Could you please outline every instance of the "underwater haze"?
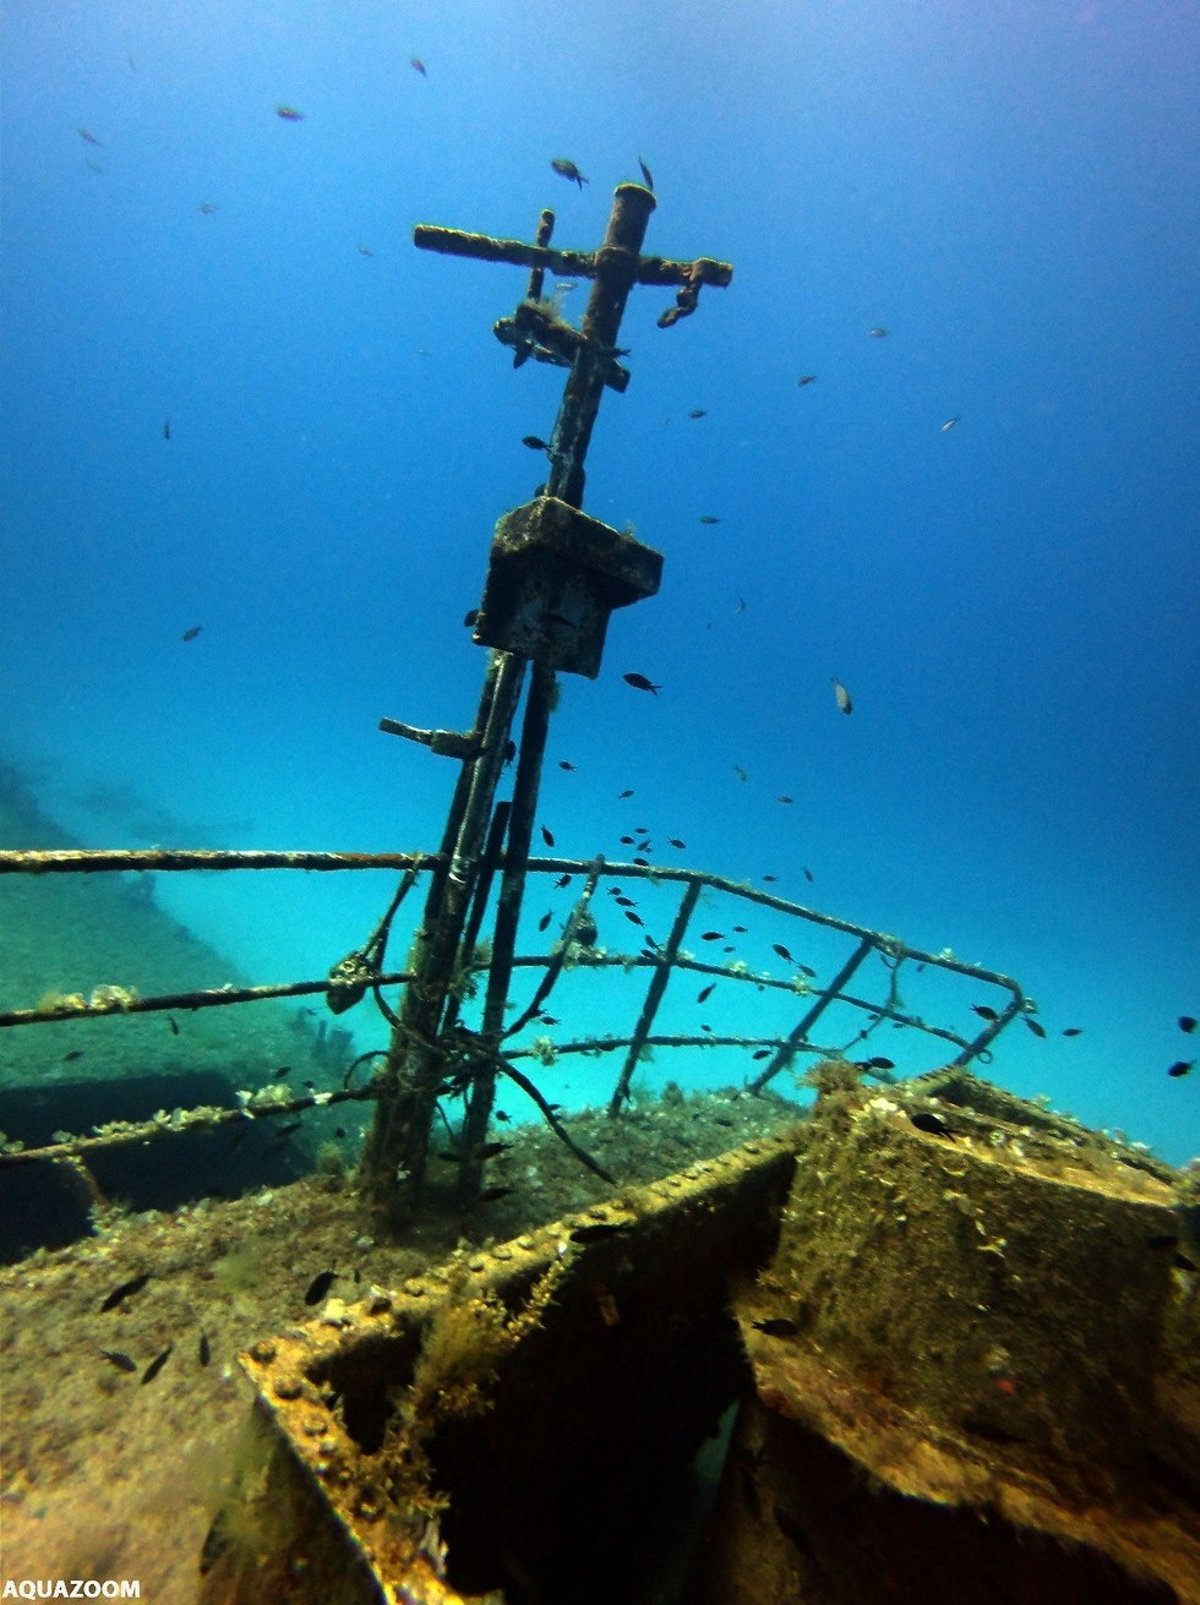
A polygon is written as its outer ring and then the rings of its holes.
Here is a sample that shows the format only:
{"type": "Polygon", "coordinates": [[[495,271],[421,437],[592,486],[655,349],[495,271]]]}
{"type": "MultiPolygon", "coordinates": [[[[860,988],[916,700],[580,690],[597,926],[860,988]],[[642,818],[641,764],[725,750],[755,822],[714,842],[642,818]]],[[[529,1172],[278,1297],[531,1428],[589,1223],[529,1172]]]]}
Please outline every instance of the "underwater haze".
{"type": "MultiPolygon", "coordinates": [[[[1197,360],[1200,349],[1200,7],[1195,0],[843,0],[406,4],[3,0],[0,754],[26,771],[46,809],[88,844],[435,850],[456,772],[452,762],[378,731],[383,715],[425,727],[469,728],[487,658],[462,621],[479,602],[495,520],[535,492],[560,398],[562,370],[513,360],[490,331],[525,293],[524,270],[415,250],[415,222],[531,240],[541,208],[554,208],[556,247],[594,249],[619,182],[654,178],[646,252],[734,263],[731,286],[704,289],[695,315],[660,330],[671,291],[636,287],[622,327],[630,389],[605,395],[588,460],[585,510],[666,554],[661,593],[613,616],[598,680],[562,675],[538,814],[563,855],[623,857],[620,835],[643,826],[660,860],[751,882],[824,911],[1015,977],[1037,1005],[1042,1037],[1015,1020],[982,1073],[1181,1162],[1200,1151],[1200,1072],[1166,1074],[1200,1053],[1178,1017],[1200,1015],[1200,518],[1197,360]]],[[[388,876],[158,876],[158,899],[262,983],[318,976],[369,935],[391,892],[388,876]]],[[[696,1069],[695,1086],[747,1078],[745,1055],[696,1069]]],[[[755,969],[791,934],[762,925],[745,951],[755,969]]],[[[609,1080],[577,1074],[563,1101],[605,1097],[609,1080]]],[[[522,926],[532,948],[546,903],[532,889],[522,926]]],[[[359,1013],[359,1046],[383,1046],[382,1024],[359,1013]]],[[[966,988],[955,1005],[961,1030],[981,995],[966,988]]],[[[562,302],[578,321],[584,284],[562,302]]]]}

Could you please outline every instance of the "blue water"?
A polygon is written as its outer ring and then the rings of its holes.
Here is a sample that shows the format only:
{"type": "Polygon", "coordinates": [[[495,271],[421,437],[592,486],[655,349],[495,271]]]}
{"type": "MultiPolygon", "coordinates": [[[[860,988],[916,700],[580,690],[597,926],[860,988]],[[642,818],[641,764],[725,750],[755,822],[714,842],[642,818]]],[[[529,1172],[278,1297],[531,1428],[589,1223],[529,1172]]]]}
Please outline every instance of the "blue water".
{"type": "MultiPolygon", "coordinates": [[[[635,290],[622,331],[634,382],[605,400],[590,456],[586,509],[666,553],[662,594],[614,617],[601,679],[564,682],[540,812],[564,854],[609,853],[633,822],[689,843],[683,861],[740,879],[774,873],[785,896],[1014,975],[1038,1003],[1047,1038],[1010,1028],[988,1073],[1182,1161],[1200,1149],[1200,1074],[1170,1080],[1165,1067],[1195,1051],[1175,1017],[1200,1013],[1200,832],[1197,418],[1200,7],[1194,1],[949,3],[509,4],[31,4],[3,3],[3,305],[0,697],[5,755],[29,767],[48,806],[93,843],[378,848],[436,846],[453,777],[450,763],[376,732],[380,715],[463,729],[471,722],[485,659],[461,623],[479,597],[494,520],[533,493],[540,469],[520,437],[551,432],[562,375],[511,361],[489,332],[524,290],[522,271],[416,252],[415,221],[531,238],[540,207],[557,210],[556,244],[591,248],[603,232],[613,186],[650,163],[659,201],[645,249],[733,261],[733,286],[703,292],[698,316],[660,332],[667,291],[635,290]],[[95,808],[101,783],[169,822],[149,832],[95,808]],[[590,178],[582,191],[549,169],[562,154],[590,178]],[[657,699],[622,683],[630,669],[663,684],[657,699]],[[849,719],[832,697],[835,674],[854,695],[849,719]]],[[[160,897],[263,981],[317,974],[368,934],[390,882],[160,878],[160,897]]],[[[767,964],[772,928],[746,957],[767,964]]]]}

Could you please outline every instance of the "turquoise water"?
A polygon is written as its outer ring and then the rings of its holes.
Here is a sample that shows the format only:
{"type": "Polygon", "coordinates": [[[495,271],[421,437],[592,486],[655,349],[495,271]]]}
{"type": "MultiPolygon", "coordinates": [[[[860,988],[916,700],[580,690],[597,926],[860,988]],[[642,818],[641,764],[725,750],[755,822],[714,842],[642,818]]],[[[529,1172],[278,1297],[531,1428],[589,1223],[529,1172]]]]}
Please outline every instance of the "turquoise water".
{"type": "MultiPolygon", "coordinates": [[[[454,766],[376,731],[381,715],[425,726],[468,726],[486,660],[461,623],[480,595],[494,520],[533,494],[541,468],[520,437],[551,433],[562,374],[511,360],[489,332],[525,289],[521,270],[417,253],[414,222],[531,238],[541,207],[555,208],[557,246],[596,245],[617,183],[652,168],[658,201],[645,249],[734,262],[732,287],[703,291],[697,316],[659,331],[667,291],[636,289],[621,331],[634,381],[604,402],[588,465],[586,510],[665,552],[661,594],[614,617],[600,679],[564,679],[539,812],[566,856],[619,855],[631,825],[646,825],[659,858],[746,880],[854,921],[1013,975],[1038,1003],[1047,1038],[1010,1028],[988,1073],[1181,1161],[1200,1150],[1200,1076],[1165,1076],[1190,1050],[1175,1017],[1200,1012],[1196,409],[1198,136],[1196,4],[948,6],[584,4],[540,14],[514,7],[131,4],[116,9],[4,5],[0,673],[4,754],[28,769],[47,808],[91,843],[400,849],[437,845],[454,766]],[[550,169],[565,154],[590,179],[581,189],[550,169]],[[626,671],[663,685],[656,698],[623,683],[626,671]],[[853,715],[838,712],[831,677],[852,692],[853,715]]],[[[160,899],[262,981],[317,975],[368,935],[390,892],[382,879],[159,878],[160,899]]],[[[637,1000],[583,989],[573,976],[569,1023],[590,1032],[637,1000]]],[[[691,1061],[691,1083],[742,1079],[745,1056],[691,1061]]],[[[751,923],[743,957],[757,969],[788,930],[751,923]]],[[[609,1072],[572,1075],[567,1100],[604,1095],[609,1072]]],[[[526,946],[541,944],[542,899],[526,907],[526,946]]],[[[754,1015],[742,1002],[712,1025],[749,1031],[754,1015]]],[[[976,993],[938,1001],[962,1027],[976,993]]],[[[382,1031],[355,1017],[365,1049],[382,1031]]]]}

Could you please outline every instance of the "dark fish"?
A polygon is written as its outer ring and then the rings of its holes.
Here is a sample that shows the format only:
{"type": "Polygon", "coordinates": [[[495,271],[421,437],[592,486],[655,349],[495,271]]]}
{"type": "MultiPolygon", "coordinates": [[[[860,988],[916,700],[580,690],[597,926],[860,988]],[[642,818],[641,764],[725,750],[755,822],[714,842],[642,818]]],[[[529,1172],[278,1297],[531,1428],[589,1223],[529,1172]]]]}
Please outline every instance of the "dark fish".
{"type": "Polygon", "coordinates": [[[548,927],[552,917],[552,912],[548,911],[539,919],[538,926],[538,932],[544,932],[548,927]]]}
{"type": "Polygon", "coordinates": [[[63,1056],[65,1062],[74,1062],[80,1059],[84,1056],[84,1050],[77,1049],[69,1052],[63,1056]]]}
{"type": "Polygon", "coordinates": [[[1197,1018],[1185,1015],[1178,1018],[1179,1029],[1186,1034],[1190,1034],[1195,1031],[1197,1024],[1197,1018]]]}
{"type": "Polygon", "coordinates": [[[1177,1061],[1168,1068],[1167,1075],[1173,1078],[1180,1078],[1187,1075],[1194,1066],[1195,1061],[1177,1061]]]}
{"type": "Polygon", "coordinates": [[[699,524],[707,526],[711,526],[721,523],[720,517],[715,515],[700,515],[699,520],[699,524]]]}
{"type": "Polygon", "coordinates": [[[360,243],[357,247],[358,254],[367,257],[372,257],[376,254],[371,247],[360,243]]]}
{"type": "Polygon", "coordinates": [[[1082,1028],[1072,1027],[1063,1029],[1061,1034],[1065,1037],[1074,1037],[1082,1034],[1082,1028]]]}
{"type": "Polygon", "coordinates": [[[926,1133],[941,1136],[953,1141],[953,1134],[950,1129],[940,1117],[931,1111],[919,1111],[909,1116],[911,1122],[918,1129],[926,1133]]]}
{"type": "Polygon", "coordinates": [[[427,70],[422,60],[415,56],[410,59],[410,66],[423,77],[427,77],[427,70]]]}
{"type": "Polygon", "coordinates": [[[649,867],[649,860],[645,857],[641,855],[635,855],[632,860],[633,863],[641,867],[649,867]]]}
{"type": "Polygon", "coordinates": [[[164,440],[170,441],[171,437],[171,426],[169,418],[164,421],[162,428],[162,433],[164,440]]]}
{"type": "Polygon", "coordinates": [[[189,642],[197,638],[203,629],[202,624],[187,628],[180,637],[183,642],[189,642]]]}
{"type": "Polygon", "coordinates": [[[173,1035],[178,1036],[181,1032],[178,1024],[172,1015],[167,1015],[167,1022],[173,1035]]]}
{"type": "Polygon", "coordinates": [[[562,889],[570,885],[572,878],[571,874],[563,874],[557,878],[554,884],[556,889],[562,889]]]}
{"type": "Polygon", "coordinates": [[[143,1289],[151,1278],[152,1273],[146,1272],[118,1286],[105,1298],[100,1307],[101,1312],[114,1308],[143,1289]]]}
{"type": "Polygon", "coordinates": [[[748,779],[747,773],[739,764],[733,763],[732,768],[741,783],[746,783],[748,779]]]}
{"type": "Polygon", "coordinates": [[[694,408],[688,412],[687,417],[691,420],[698,420],[708,415],[706,409],[700,408],[694,408]]]}
{"type": "Polygon", "coordinates": [[[755,1051],[752,1055],[752,1059],[757,1060],[761,1060],[769,1056],[773,1050],[766,1048],[755,1051]]]}
{"type": "Polygon", "coordinates": [[[313,1279],[304,1295],[304,1301],[306,1305],[313,1306],[320,1302],[328,1292],[332,1284],[336,1280],[338,1273],[334,1270],[327,1270],[320,1273],[313,1279]]]}
{"type": "Polygon", "coordinates": [[[652,191],[654,190],[654,183],[652,174],[650,169],[640,154],[637,161],[647,187],[652,191]]]}
{"type": "Polygon", "coordinates": [[[713,1034],[713,1028],[709,1025],[702,1022],[701,1021],[700,1028],[704,1033],[713,1034]]]}
{"type": "Polygon", "coordinates": [[[771,944],[774,952],[782,959],[786,962],[793,964],[796,962],[788,949],[782,943],[771,944]]]}
{"type": "Polygon", "coordinates": [[[751,1323],[755,1329],[769,1336],[781,1337],[797,1335],[800,1329],[797,1323],[789,1319],[780,1317],[756,1320],[751,1323]]]}
{"type": "Polygon", "coordinates": [[[504,1111],[498,1109],[494,1111],[494,1118],[498,1121],[504,1123],[508,1123],[511,1117],[504,1111]]]}
{"type": "Polygon", "coordinates": [[[990,1006],[986,1005],[971,1005],[972,1011],[986,1021],[993,1022],[997,1020],[999,1016],[996,1010],[990,1006]]]}
{"type": "Polygon", "coordinates": [[[569,181],[576,182],[581,190],[584,183],[590,182],[580,171],[577,166],[572,160],[562,157],[552,158],[550,164],[555,172],[569,181]]]}
{"type": "Polygon", "coordinates": [[[815,382],[817,377],[815,374],[806,374],[799,376],[796,382],[798,386],[803,387],[811,384],[815,382]]]}
{"type": "Polygon", "coordinates": [[[165,1365],[173,1350],[173,1343],[170,1343],[146,1368],[141,1377],[141,1384],[144,1385],[154,1380],[165,1365]]]}
{"type": "Polygon", "coordinates": [[[478,1196],[480,1203],[496,1201],[512,1193],[515,1189],[510,1186],[498,1185],[481,1190],[478,1196]]]}
{"type": "MultiPolygon", "coordinates": [[[[618,794],[618,800],[625,800],[634,796],[636,792],[632,789],[626,789],[618,794]]],[[[629,682],[633,684],[637,682],[629,682]]]]}
{"type": "Polygon", "coordinates": [[[785,805],[793,805],[795,800],[792,796],[785,794],[780,794],[777,798],[778,802],[785,805]]]}
{"type": "MultiPolygon", "coordinates": [[[[656,684],[640,673],[633,672],[622,675],[623,680],[631,687],[657,695],[662,688],[661,684],[656,684]]],[[[627,795],[633,795],[630,791],[627,795]]]]}
{"type": "Polygon", "coordinates": [[[626,1232],[631,1228],[621,1223],[594,1223],[576,1227],[569,1234],[570,1241],[580,1244],[587,1244],[607,1239],[626,1232]]]}
{"type": "Polygon", "coordinates": [[[206,1334],[202,1331],[199,1336],[198,1353],[199,1362],[202,1367],[210,1364],[211,1352],[209,1341],[206,1334]]]}
{"type": "Polygon", "coordinates": [[[748,928],[743,925],[735,924],[732,928],[735,934],[748,934],[748,928]]]}
{"type": "Polygon", "coordinates": [[[286,1064],[280,1066],[272,1072],[272,1079],[279,1079],[291,1073],[292,1067],[286,1064]]]}
{"type": "Polygon", "coordinates": [[[276,107],[276,115],[283,120],[291,122],[297,122],[304,119],[304,113],[291,105],[281,104],[276,107]]]}
{"type": "Polygon", "coordinates": [[[887,337],[888,331],[884,326],[875,326],[868,330],[869,336],[876,338],[882,338],[887,337]]]}
{"type": "Polygon", "coordinates": [[[530,434],[523,437],[521,443],[531,450],[535,449],[549,453],[551,449],[549,444],[539,437],[535,435],[530,434]]]}
{"type": "Polygon", "coordinates": [[[555,838],[548,828],[543,825],[540,828],[542,837],[545,845],[551,848],[555,847],[555,838]]]}
{"type": "Polygon", "coordinates": [[[700,1004],[704,1003],[711,995],[715,987],[715,982],[707,985],[698,993],[696,1001],[700,1004]]]}
{"type": "Polygon", "coordinates": [[[1032,1033],[1041,1038],[1045,1038],[1046,1034],[1045,1028],[1037,1021],[1028,1015],[1023,1016],[1025,1023],[1032,1033]]]}
{"type": "Polygon", "coordinates": [[[815,979],[816,973],[814,969],[802,963],[798,963],[797,968],[802,974],[811,979],[815,979]]]}
{"type": "Polygon", "coordinates": [[[777,882],[778,877],[772,874],[764,874],[761,878],[764,883],[773,883],[777,882]]]}
{"type": "Polygon", "coordinates": [[[493,1141],[480,1146],[476,1151],[476,1157],[483,1162],[497,1156],[508,1149],[512,1145],[504,1141],[493,1141]]]}
{"type": "Polygon", "coordinates": [[[940,425],[940,432],[946,433],[952,430],[960,420],[957,415],[949,418],[940,425]]]}
{"type": "Polygon", "coordinates": [[[806,865],[803,869],[804,878],[807,882],[811,883],[815,880],[812,872],[806,865]]]}
{"type": "Polygon", "coordinates": [[[628,835],[622,835],[619,840],[622,845],[635,845],[635,837],[628,835]]]}
{"type": "Polygon", "coordinates": [[[636,906],[636,901],[623,894],[618,894],[615,898],[616,903],[623,908],[632,908],[636,906]]]}
{"type": "Polygon", "coordinates": [[[509,767],[515,758],[517,749],[515,741],[511,740],[506,742],[503,762],[505,767],[509,767]]]}
{"type": "Polygon", "coordinates": [[[568,772],[577,772],[574,764],[566,760],[560,760],[558,766],[562,770],[568,772]]]}
{"type": "Polygon", "coordinates": [[[713,930],[702,933],[701,940],[707,942],[724,940],[724,933],[713,930]]]}
{"type": "Polygon", "coordinates": [[[842,713],[848,715],[853,712],[853,703],[850,695],[846,688],[836,677],[832,677],[832,682],[834,687],[837,706],[842,713]]]}
{"type": "Polygon", "coordinates": [[[682,850],[686,849],[686,842],[680,838],[670,837],[667,844],[678,850],[682,850]]]}
{"type": "Polygon", "coordinates": [[[120,1371],[130,1374],[137,1370],[137,1363],[125,1352],[107,1349],[100,1349],[101,1355],[120,1371]]]}
{"type": "Polygon", "coordinates": [[[339,1126],[335,1129],[334,1136],[340,1140],[345,1139],[347,1133],[344,1127],[339,1126]]]}
{"type": "Polygon", "coordinates": [[[544,1024],[551,1026],[555,1026],[560,1023],[558,1018],[543,1012],[539,1017],[544,1024]]]}
{"type": "Polygon", "coordinates": [[[632,909],[625,909],[625,916],[630,922],[640,927],[645,925],[639,914],[632,909]]]}
{"type": "Polygon", "coordinates": [[[866,1068],[889,1070],[895,1068],[894,1062],[888,1058],[883,1056],[876,1056],[865,1061],[866,1068]]]}
{"type": "Polygon", "coordinates": [[[102,142],[85,127],[79,127],[77,131],[82,139],[86,142],[98,148],[104,148],[102,142]]]}

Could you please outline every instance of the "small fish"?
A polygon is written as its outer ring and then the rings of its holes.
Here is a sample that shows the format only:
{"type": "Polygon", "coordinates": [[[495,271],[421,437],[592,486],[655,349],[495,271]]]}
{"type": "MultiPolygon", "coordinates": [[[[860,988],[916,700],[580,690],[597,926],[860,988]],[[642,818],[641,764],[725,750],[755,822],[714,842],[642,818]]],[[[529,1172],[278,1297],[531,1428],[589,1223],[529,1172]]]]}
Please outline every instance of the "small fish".
{"type": "Polygon", "coordinates": [[[206,1366],[210,1363],[211,1355],[210,1345],[206,1334],[202,1330],[199,1337],[198,1352],[198,1357],[201,1367],[206,1366]]]}
{"type": "Polygon", "coordinates": [[[644,923],[639,914],[632,909],[625,909],[625,916],[630,922],[640,927],[644,927],[644,923]]]}
{"type": "Polygon", "coordinates": [[[1180,1030],[1185,1034],[1190,1034],[1195,1031],[1197,1024],[1197,1018],[1183,1014],[1183,1016],[1178,1017],[1178,1025],[1180,1030]]]}
{"type": "Polygon", "coordinates": [[[989,1022],[995,1022],[998,1018],[998,1012],[990,1006],[986,1005],[971,1005],[972,1011],[976,1013],[979,1017],[989,1022]]]}
{"type": "Polygon", "coordinates": [[[803,874],[806,881],[813,884],[814,878],[812,871],[805,865],[803,868],[803,874]]]}
{"type": "Polygon", "coordinates": [[[785,794],[781,794],[777,797],[777,801],[781,804],[786,805],[793,805],[795,800],[791,795],[785,794]]]}
{"type": "Polygon", "coordinates": [[[745,783],[748,781],[748,776],[746,771],[739,765],[735,763],[731,766],[740,782],[745,783]]]}
{"type": "Polygon", "coordinates": [[[643,159],[640,154],[638,157],[638,164],[646,184],[647,188],[653,191],[655,186],[651,170],[643,159]]]}
{"type": "Polygon", "coordinates": [[[577,772],[575,765],[567,760],[560,760],[558,766],[562,771],[574,773],[577,772]]]}
{"type": "Polygon", "coordinates": [[[625,895],[619,893],[615,895],[615,900],[619,907],[636,907],[635,900],[625,895]]]}
{"type": "Polygon", "coordinates": [[[470,609],[465,614],[463,620],[463,626],[466,628],[473,628],[477,622],[480,615],[478,609],[470,609]]]}
{"type": "Polygon", "coordinates": [[[475,1151],[475,1157],[481,1161],[485,1161],[497,1156],[512,1146],[509,1142],[496,1140],[482,1145],[475,1151]]]}
{"type": "Polygon", "coordinates": [[[707,514],[699,516],[699,524],[706,526],[715,526],[721,522],[720,516],[707,514]]]}
{"type": "Polygon", "coordinates": [[[732,928],[734,933],[739,934],[747,934],[748,928],[740,924],[735,924],[732,928]]]}
{"type": "Polygon", "coordinates": [[[685,850],[687,844],[683,839],[672,837],[668,839],[668,845],[678,850],[685,850]]]}
{"type": "Polygon", "coordinates": [[[498,1109],[494,1111],[494,1118],[498,1121],[504,1123],[508,1123],[511,1118],[505,1111],[498,1109]]]}
{"type": "Polygon", "coordinates": [[[410,66],[422,77],[427,78],[427,70],[423,62],[420,58],[414,56],[410,58],[410,66]]]}
{"type": "Polygon", "coordinates": [[[627,834],[622,836],[618,839],[622,845],[631,846],[635,844],[635,837],[627,834]]]}
{"type": "Polygon", "coordinates": [[[747,605],[744,598],[739,597],[733,611],[735,616],[739,616],[746,611],[747,605]]]}
{"type": "Polygon", "coordinates": [[[752,1055],[752,1059],[757,1061],[766,1058],[771,1054],[772,1050],[767,1048],[756,1050],[752,1055]]]}
{"type": "MultiPolygon", "coordinates": [[[[618,800],[625,800],[634,796],[636,792],[632,789],[625,789],[618,794],[618,800]]],[[[629,683],[636,684],[641,677],[637,677],[629,683]]]]}
{"type": "Polygon", "coordinates": [[[816,971],[806,964],[801,963],[797,963],[797,967],[800,973],[811,979],[815,979],[816,975],[816,971]]]}
{"type": "Polygon", "coordinates": [[[170,1343],[146,1368],[141,1377],[141,1384],[145,1385],[153,1381],[164,1367],[173,1351],[173,1343],[170,1343]]]}
{"type": "Polygon", "coordinates": [[[632,860],[633,863],[641,867],[649,867],[649,861],[644,855],[635,855],[632,860]]]}
{"type": "MultiPolygon", "coordinates": [[[[661,684],[656,684],[640,673],[633,672],[622,675],[624,682],[634,688],[656,695],[663,688],[661,684]]],[[[632,795],[631,791],[626,795],[632,795]]]]}
{"type": "Polygon", "coordinates": [[[101,1313],[114,1308],[143,1289],[151,1278],[151,1272],[146,1272],[120,1285],[107,1295],[100,1307],[101,1313]]]}
{"type": "Polygon", "coordinates": [[[700,420],[708,415],[706,409],[700,408],[694,408],[688,412],[687,417],[691,420],[700,420]]]}
{"type": "Polygon", "coordinates": [[[292,1065],[285,1064],[278,1067],[272,1073],[272,1079],[280,1079],[292,1072],[292,1065]]]}
{"type": "Polygon", "coordinates": [[[555,1026],[560,1023],[558,1018],[543,1012],[539,1016],[540,1020],[545,1024],[549,1026],[555,1026]]]}
{"type": "Polygon", "coordinates": [[[1074,1027],[1062,1029],[1062,1036],[1070,1038],[1082,1034],[1082,1028],[1074,1027]]]}
{"type": "Polygon", "coordinates": [[[621,1223],[599,1223],[587,1224],[575,1228],[568,1234],[571,1241],[580,1244],[586,1244],[607,1239],[626,1232],[631,1228],[621,1223]]]}
{"type": "Polygon", "coordinates": [[[563,874],[555,880],[554,885],[556,889],[562,889],[570,885],[572,878],[571,874],[563,874]]]}
{"type": "Polygon", "coordinates": [[[336,1139],[343,1140],[346,1138],[347,1134],[346,1128],[340,1126],[335,1129],[334,1135],[336,1139]]]}
{"type": "Polygon", "coordinates": [[[552,911],[547,911],[540,919],[538,923],[538,932],[544,932],[548,927],[552,917],[552,911]]]}
{"type": "Polygon", "coordinates": [[[700,1028],[704,1033],[713,1034],[713,1028],[709,1025],[701,1021],[700,1028]]]}
{"type": "Polygon", "coordinates": [[[581,190],[584,183],[590,182],[580,171],[573,161],[564,157],[551,158],[550,165],[555,172],[569,181],[576,182],[581,190]]]}
{"type": "Polygon", "coordinates": [[[771,944],[774,952],[782,959],[786,962],[794,965],[796,962],[787,947],[780,943],[771,944]]]}
{"type": "Polygon", "coordinates": [[[291,122],[296,122],[304,120],[304,113],[298,109],[288,104],[281,104],[276,107],[276,114],[280,119],[291,122]]]}
{"type": "Polygon", "coordinates": [[[375,254],[374,249],[365,244],[359,243],[356,248],[358,253],[364,257],[373,258],[375,254]]]}
{"type": "Polygon", "coordinates": [[[796,382],[797,386],[802,387],[810,385],[816,382],[817,376],[814,374],[806,374],[799,376],[796,382]]]}
{"type": "Polygon", "coordinates": [[[895,1062],[884,1056],[875,1056],[865,1061],[865,1068],[889,1070],[895,1068],[895,1062]]]}
{"type": "Polygon", "coordinates": [[[724,940],[724,933],[714,930],[702,933],[701,940],[707,942],[724,940]]]}
{"type": "Polygon", "coordinates": [[[523,437],[521,443],[526,447],[532,450],[537,450],[550,453],[551,449],[550,445],[546,441],[535,435],[530,434],[523,437]]]}
{"type": "Polygon", "coordinates": [[[1196,1061],[1176,1061],[1167,1069],[1167,1076],[1174,1078],[1180,1078],[1189,1074],[1196,1061]]]}
{"type": "Polygon", "coordinates": [[[779,1317],[755,1320],[751,1323],[754,1328],[765,1335],[779,1337],[797,1335],[800,1329],[796,1322],[786,1318],[779,1317]]]}
{"type": "Polygon", "coordinates": [[[515,758],[517,750],[516,742],[510,739],[506,742],[504,754],[503,764],[505,768],[510,767],[515,758]]]}
{"type": "Polygon", "coordinates": [[[880,326],[875,326],[868,330],[869,336],[875,338],[883,338],[888,336],[888,331],[886,327],[880,326]]]}
{"type": "Polygon", "coordinates": [[[696,1000],[698,1004],[704,1003],[711,995],[714,990],[716,982],[706,985],[698,994],[696,1000]]]}
{"type": "Polygon", "coordinates": [[[107,1349],[100,1349],[101,1355],[120,1371],[130,1374],[137,1370],[137,1363],[125,1352],[107,1349]]]}
{"type": "Polygon", "coordinates": [[[218,209],[215,203],[207,202],[203,202],[199,204],[198,211],[205,216],[213,215],[218,209]]]}
{"type": "Polygon", "coordinates": [[[79,1061],[84,1055],[84,1050],[77,1049],[66,1053],[63,1057],[63,1062],[69,1063],[79,1061]]]}
{"type": "Polygon", "coordinates": [[[104,148],[102,142],[86,128],[81,126],[77,130],[80,137],[89,144],[98,148],[104,148]]]}
{"type": "Polygon", "coordinates": [[[764,883],[777,883],[778,877],[773,874],[764,874],[761,878],[764,883]]]}
{"type": "Polygon", "coordinates": [[[548,828],[543,825],[540,828],[542,838],[546,846],[552,848],[555,846],[555,838],[548,828]]]}
{"type": "Polygon", "coordinates": [[[169,418],[164,421],[162,428],[162,435],[165,441],[170,441],[172,437],[170,420],[169,418]]]}
{"type": "Polygon", "coordinates": [[[853,703],[850,694],[842,683],[835,677],[831,677],[834,688],[836,702],[839,710],[847,716],[853,712],[853,703]]]}
{"type": "Polygon", "coordinates": [[[919,1111],[909,1115],[911,1123],[918,1129],[928,1134],[937,1135],[953,1141],[953,1134],[948,1126],[939,1116],[931,1111],[919,1111]]]}
{"type": "Polygon", "coordinates": [[[167,1022],[173,1035],[178,1036],[180,1033],[180,1028],[173,1016],[167,1014],[167,1022]]]}
{"type": "Polygon", "coordinates": [[[204,628],[201,624],[196,626],[190,627],[183,632],[180,639],[184,642],[189,642],[197,638],[204,628]]]}
{"type": "Polygon", "coordinates": [[[652,842],[648,838],[638,842],[637,847],[639,852],[648,852],[653,850],[652,842]]]}
{"type": "Polygon", "coordinates": [[[959,417],[957,415],[949,418],[940,425],[940,432],[946,433],[953,429],[959,421],[959,417]]]}
{"type": "Polygon", "coordinates": [[[314,1277],[304,1295],[304,1301],[307,1306],[314,1306],[324,1298],[338,1274],[335,1270],[326,1270],[314,1277]]]}
{"type": "Polygon", "coordinates": [[[1037,1021],[1026,1014],[1023,1018],[1025,1023],[1031,1032],[1040,1038],[1045,1038],[1046,1034],[1045,1028],[1037,1021]]]}

